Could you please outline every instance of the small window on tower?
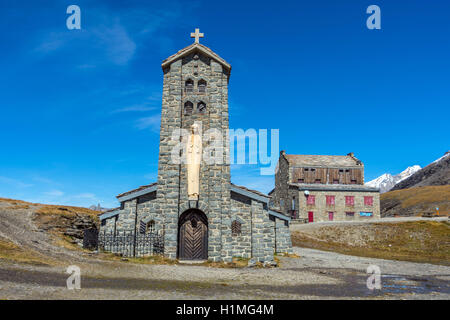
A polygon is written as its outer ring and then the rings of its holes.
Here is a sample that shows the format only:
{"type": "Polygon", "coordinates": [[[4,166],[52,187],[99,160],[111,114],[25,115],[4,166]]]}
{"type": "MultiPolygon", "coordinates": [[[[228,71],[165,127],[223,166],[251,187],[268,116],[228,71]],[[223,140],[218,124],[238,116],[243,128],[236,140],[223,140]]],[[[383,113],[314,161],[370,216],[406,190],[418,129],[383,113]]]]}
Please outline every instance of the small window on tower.
{"type": "Polygon", "coordinates": [[[193,110],[193,104],[189,101],[185,103],[184,108],[184,114],[187,115],[191,115],[193,110]]]}
{"type": "Polygon", "coordinates": [[[194,89],[194,81],[190,79],[185,82],[185,92],[190,93],[192,93],[194,89]]]}
{"type": "Polygon", "coordinates": [[[197,108],[199,113],[206,113],[206,104],[203,102],[199,102],[197,108]]]}
{"type": "Polygon", "coordinates": [[[148,222],[146,226],[146,233],[154,233],[155,231],[155,222],[156,221],[152,220],[148,222]]]}
{"type": "Polygon", "coordinates": [[[203,80],[199,80],[198,85],[198,89],[199,93],[205,93],[206,91],[207,83],[206,81],[202,79],[203,80]]]}

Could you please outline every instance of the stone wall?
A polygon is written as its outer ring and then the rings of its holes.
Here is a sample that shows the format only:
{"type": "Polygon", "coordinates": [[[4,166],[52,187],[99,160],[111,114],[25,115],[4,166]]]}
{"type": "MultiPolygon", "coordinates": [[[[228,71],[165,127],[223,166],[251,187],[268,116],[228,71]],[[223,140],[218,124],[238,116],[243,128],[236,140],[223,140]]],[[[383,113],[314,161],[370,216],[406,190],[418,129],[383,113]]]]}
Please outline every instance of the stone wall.
{"type": "Polygon", "coordinates": [[[119,217],[117,221],[117,227],[116,225],[117,230],[118,230],[134,231],[135,226],[136,212],[136,207],[137,199],[134,199],[127,201],[124,203],[124,207],[120,212],[119,217]]]}
{"type": "Polygon", "coordinates": [[[273,256],[274,252],[275,242],[273,230],[273,221],[270,220],[268,212],[263,203],[252,199],[251,202],[252,228],[252,258],[262,262],[267,261],[273,261],[273,256]]]}
{"type": "Polygon", "coordinates": [[[117,215],[113,217],[109,218],[105,220],[104,225],[101,224],[100,227],[100,231],[98,232],[104,232],[109,233],[114,232],[116,220],[117,215]]]}
{"type": "Polygon", "coordinates": [[[275,221],[274,221],[276,229],[274,234],[276,238],[276,248],[275,246],[276,253],[284,253],[293,254],[291,237],[289,227],[289,223],[286,221],[275,217],[275,221]]]}
{"type": "Polygon", "coordinates": [[[251,214],[251,199],[238,194],[231,192],[231,223],[235,220],[241,223],[241,235],[232,235],[232,256],[235,257],[251,258],[252,251],[251,234],[252,227],[251,214]]]}
{"type": "Polygon", "coordinates": [[[290,206],[288,194],[288,187],[290,179],[289,174],[289,164],[284,155],[284,151],[281,151],[275,175],[275,189],[272,195],[272,201],[274,206],[281,209],[282,212],[287,215],[290,206]]]}

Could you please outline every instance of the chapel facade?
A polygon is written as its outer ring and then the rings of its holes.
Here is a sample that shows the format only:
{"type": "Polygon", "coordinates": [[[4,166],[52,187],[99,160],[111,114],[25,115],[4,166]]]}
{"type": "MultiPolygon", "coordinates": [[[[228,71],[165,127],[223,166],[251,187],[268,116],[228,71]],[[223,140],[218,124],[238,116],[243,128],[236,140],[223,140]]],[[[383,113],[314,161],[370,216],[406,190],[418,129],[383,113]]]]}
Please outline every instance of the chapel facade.
{"type": "MultiPolygon", "coordinates": [[[[292,253],[292,247],[289,229],[290,218],[279,211],[270,207],[268,195],[231,183],[229,158],[229,138],[228,85],[230,78],[231,66],[209,48],[199,43],[200,34],[197,29],[195,35],[195,42],[163,61],[162,65],[163,77],[163,90],[159,150],[158,175],[157,182],[117,195],[120,207],[100,215],[101,224],[99,232],[116,234],[126,230],[140,234],[151,233],[161,235],[164,242],[164,255],[172,259],[191,260],[232,261],[233,257],[251,258],[261,262],[273,262],[275,253],[292,253]],[[221,135],[223,150],[213,149],[214,162],[185,163],[174,160],[174,155],[180,155],[180,160],[207,151],[210,141],[204,138],[198,139],[203,133],[212,131],[221,135]],[[189,133],[186,143],[187,148],[176,149],[181,139],[174,139],[182,129],[189,133]]],[[[140,248],[136,248],[138,256],[140,248]]]]}

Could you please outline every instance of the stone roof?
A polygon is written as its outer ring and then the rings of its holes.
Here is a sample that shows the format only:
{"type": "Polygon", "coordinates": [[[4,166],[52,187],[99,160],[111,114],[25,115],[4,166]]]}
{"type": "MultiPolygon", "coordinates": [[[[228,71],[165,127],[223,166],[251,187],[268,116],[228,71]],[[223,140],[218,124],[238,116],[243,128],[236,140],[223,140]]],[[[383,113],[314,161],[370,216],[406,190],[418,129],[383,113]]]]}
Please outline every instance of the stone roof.
{"type": "Polygon", "coordinates": [[[367,185],[357,185],[335,184],[316,184],[294,183],[289,183],[289,186],[297,188],[300,190],[304,190],[325,191],[351,191],[374,192],[379,192],[379,188],[366,186],[367,185]]]}
{"type": "Polygon", "coordinates": [[[352,153],[345,156],[327,155],[298,155],[284,154],[285,159],[286,158],[290,165],[297,166],[310,166],[341,167],[348,167],[363,166],[362,162],[355,157],[352,153]]]}
{"type": "Polygon", "coordinates": [[[156,182],[148,185],[141,186],[138,188],[122,193],[116,196],[116,198],[122,197],[132,193],[134,193],[144,189],[148,188],[157,184],[156,182]]]}
{"type": "Polygon", "coordinates": [[[218,55],[209,48],[199,43],[194,43],[190,45],[189,46],[182,49],[173,55],[172,55],[163,61],[161,65],[163,69],[170,64],[175,61],[195,51],[198,51],[215,60],[224,66],[227,71],[231,71],[231,65],[218,55]]]}
{"type": "Polygon", "coordinates": [[[251,192],[263,197],[269,198],[271,197],[266,194],[262,193],[256,190],[250,189],[243,186],[239,186],[232,183],[230,184],[238,188],[251,192]]]}
{"type": "Polygon", "coordinates": [[[285,215],[279,208],[269,207],[269,210],[279,213],[285,215]]]}

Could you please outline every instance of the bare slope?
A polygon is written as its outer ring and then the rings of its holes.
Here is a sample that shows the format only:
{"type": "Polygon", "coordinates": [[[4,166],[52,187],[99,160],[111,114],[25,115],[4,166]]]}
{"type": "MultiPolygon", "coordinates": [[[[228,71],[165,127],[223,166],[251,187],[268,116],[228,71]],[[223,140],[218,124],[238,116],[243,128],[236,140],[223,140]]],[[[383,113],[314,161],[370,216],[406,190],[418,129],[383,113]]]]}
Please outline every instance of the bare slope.
{"type": "Polygon", "coordinates": [[[399,216],[418,216],[436,214],[436,208],[439,208],[439,214],[444,216],[446,215],[450,215],[450,185],[446,185],[444,186],[434,186],[418,187],[402,190],[391,191],[381,195],[380,200],[382,217],[399,216]]]}
{"type": "Polygon", "coordinates": [[[450,152],[447,152],[443,157],[435,161],[424,168],[418,171],[412,175],[408,178],[400,182],[393,187],[391,191],[404,189],[423,186],[444,185],[450,185],[450,152]]]}
{"type": "Polygon", "coordinates": [[[97,212],[88,209],[75,207],[46,205],[24,202],[24,201],[0,198],[0,259],[13,260],[15,261],[36,264],[57,264],[59,261],[77,259],[80,257],[80,252],[75,252],[72,250],[81,248],[76,244],[81,241],[83,228],[93,227],[97,222],[97,212]]]}
{"type": "Polygon", "coordinates": [[[450,223],[446,221],[413,221],[409,222],[390,222],[329,225],[325,224],[307,225],[291,228],[292,240],[294,246],[330,251],[357,256],[396,260],[432,263],[446,265],[450,265],[450,223]]]}

